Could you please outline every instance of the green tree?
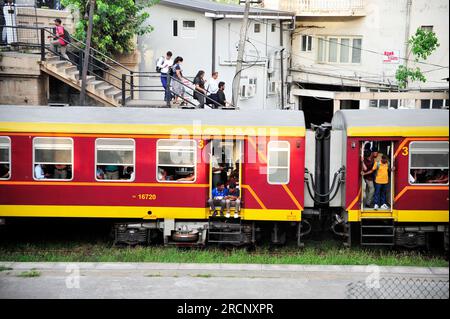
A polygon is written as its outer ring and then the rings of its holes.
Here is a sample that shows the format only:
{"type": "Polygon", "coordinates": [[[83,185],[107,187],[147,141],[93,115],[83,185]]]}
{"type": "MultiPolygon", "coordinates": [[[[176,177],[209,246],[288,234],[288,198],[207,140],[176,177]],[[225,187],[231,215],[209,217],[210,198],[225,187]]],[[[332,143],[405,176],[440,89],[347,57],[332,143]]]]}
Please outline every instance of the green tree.
{"type": "MultiPolygon", "coordinates": [[[[418,28],[415,35],[410,38],[408,42],[411,46],[411,51],[408,55],[408,59],[411,53],[412,54],[415,62],[425,61],[440,45],[436,36],[435,32],[418,28]]],[[[407,67],[403,65],[400,65],[396,73],[396,79],[400,88],[405,89],[410,81],[417,81],[426,82],[426,78],[419,67],[411,68],[407,67]]]]}
{"type": "MultiPolygon", "coordinates": [[[[116,54],[129,53],[134,50],[133,37],[136,35],[143,35],[153,31],[153,27],[144,22],[150,15],[143,10],[159,2],[159,0],[96,0],[96,6],[93,21],[94,25],[92,39],[92,47],[109,56],[116,54]]],[[[80,21],[76,24],[75,38],[84,42],[86,38],[88,19],[88,6],[89,0],[62,0],[62,4],[67,7],[71,6],[80,13],[80,21]]]]}

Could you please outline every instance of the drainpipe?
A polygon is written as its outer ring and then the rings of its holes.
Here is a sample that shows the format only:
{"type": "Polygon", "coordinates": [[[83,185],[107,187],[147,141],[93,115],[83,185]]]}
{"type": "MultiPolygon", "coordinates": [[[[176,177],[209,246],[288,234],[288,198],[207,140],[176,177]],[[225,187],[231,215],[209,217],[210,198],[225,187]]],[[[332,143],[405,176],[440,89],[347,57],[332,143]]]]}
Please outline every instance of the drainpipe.
{"type": "Polygon", "coordinates": [[[284,46],[283,33],[283,22],[284,21],[280,20],[280,45],[282,48],[280,51],[281,71],[281,109],[285,109],[284,92],[284,57],[283,53],[285,49],[283,46],[284,46]]]}
{"type": "Polygon", "coordinates": [[[408,67],[409,51],[409,42],[410,32],[411,18],[411,14],[412,0],[407,0],[406,11],[406,21],[405,40],[405,56],[406,58],[404,62],[404,66],[407,68],[408,67]]]}
{"type": "Polygon", "coordinates": [[[216,70],[216,22],[223,19],[224,18],[219,18],[217,19],[213,18],[212,21],[212,72],[215,72],[216,70]]]}

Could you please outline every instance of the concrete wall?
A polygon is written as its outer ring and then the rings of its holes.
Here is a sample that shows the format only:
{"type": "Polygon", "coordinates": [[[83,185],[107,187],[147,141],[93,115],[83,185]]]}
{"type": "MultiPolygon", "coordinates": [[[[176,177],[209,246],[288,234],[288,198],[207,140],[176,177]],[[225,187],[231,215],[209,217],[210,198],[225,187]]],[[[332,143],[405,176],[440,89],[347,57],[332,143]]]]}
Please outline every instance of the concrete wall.
{"type": "Polygon", "coordinates": [[[45,75],[41,75],[38,62],[40,57],[32,54],[25,54],[13,52],[4,52],[0,54],[0,104],[35,105],[47,105],[48,79],[45,75]]]}

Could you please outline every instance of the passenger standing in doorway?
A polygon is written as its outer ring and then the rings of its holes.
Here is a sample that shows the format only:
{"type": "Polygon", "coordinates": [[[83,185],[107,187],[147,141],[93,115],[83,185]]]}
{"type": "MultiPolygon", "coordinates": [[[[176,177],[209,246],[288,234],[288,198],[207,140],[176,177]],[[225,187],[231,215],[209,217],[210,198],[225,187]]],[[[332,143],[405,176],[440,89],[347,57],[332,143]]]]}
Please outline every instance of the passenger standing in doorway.
{"type": "Polygon", "coordinates": [[[374,209],[377,210],[380,208],[383,210],[389,209],[386,198],[387,188],[388,190],[390,168],[390,164],[386,155],[383,155],[381,161],[376,161],[371,171],[371,172],[375,172],[375,182],[374,209]]]}
{"type": "Polygon", "coordinates": [[[206,101],[205,97],[207,94],[207,92],[205,88],[205,79],[204,81],[205,72],[203,71],[199,71],[194,79],[195,90],[194,93],[194,99],[195,99],[200,102],[199,103],[198,108],[204,108],[205,102],[206,101]]]}
{"type": "Polygon", "coordinates": [[[375,162],[375,158],[373,157],[373,153],[369,150],[365,150],[363,159],[362,164],[363,169],[361,173],[364,179],[365,185],[364,191],[365,207],[373,207],[373,199],[375,191],[374,178],[374,173],[372,170],[375,162]]]}
{"type": "Polygon", "coordinates": [[[170,91],[170,87],[167,84],[169,83],[168,79],[169,73],[170,68],[173,66],[174,62],[172,59],[172,55],[173,55],[171,51],[168,51],[165,57],[161,56],[157,63],[157,69],[158,69],[160,73],[160,77],[163,88],[165,92],[164,97],[167,106],[170,106],[170,103],[172,99],[172,95],[170,91]]]}

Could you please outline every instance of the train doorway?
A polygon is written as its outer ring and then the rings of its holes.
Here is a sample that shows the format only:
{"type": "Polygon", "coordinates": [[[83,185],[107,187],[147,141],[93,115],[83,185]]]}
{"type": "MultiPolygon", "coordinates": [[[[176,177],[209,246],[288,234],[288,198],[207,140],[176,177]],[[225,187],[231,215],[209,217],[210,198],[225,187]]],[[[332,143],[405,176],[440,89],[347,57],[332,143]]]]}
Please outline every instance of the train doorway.
{"type": "Polygon", "coordinates": [[[361,190],[361,211],[366,212],[372,212],[376,211],[389,212],[393,212],[394,184],[394,141],[364,141],[361,145],[361,190]]]}
{"type": "Polygon", "coordinates": [[[233,183],[240,190],[242,198],[242,169],[243,147],[243,141],[239,140],[221,139],[222,140],[215,139],[210,142],[210,163],[209,180],[210,184],[209,195],[212,196],[212,190],[216,187],[218,183],[223,183],[227,186],[233,183]]]}

